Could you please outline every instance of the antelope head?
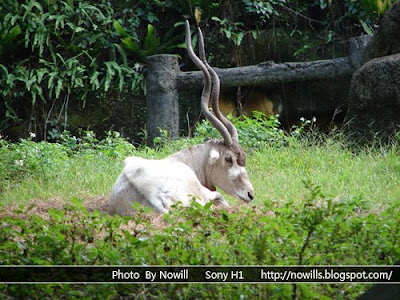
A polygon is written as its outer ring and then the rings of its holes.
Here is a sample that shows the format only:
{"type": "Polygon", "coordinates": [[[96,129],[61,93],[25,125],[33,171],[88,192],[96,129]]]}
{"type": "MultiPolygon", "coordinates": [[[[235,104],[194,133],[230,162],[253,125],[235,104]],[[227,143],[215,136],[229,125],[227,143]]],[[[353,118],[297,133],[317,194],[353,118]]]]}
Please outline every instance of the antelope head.
{"type": "Polygon", "coordinates": [[[217,143],[211,143],[212,147],[209,151],[208,168],[208,176],[211,183],[208,187],[212,189],[217,186],[227,193],[235,197],[248,202],[253,200],[254,196],[254,190],[250,181],[245,167],[246,161],[246,156],[239,144],[238,132],[233,124],[221,114],[219,107],[220,81],[216,73],[206,60],[204,46],[204,40],[201,29],[198,27],[199,47],[199,53],[200,59],[194,52],[192,46],[191,39],[190,26],[188,21],[186,21],[186,39],[187,49],[189,56],[194,63],[203,73],[205,82],[201,97],[201,108],[203,113],[215,129],[217,129],[224,139],[217,143]],[[209,103],[210,99],[214,115],[209,109],[209,103]]]}

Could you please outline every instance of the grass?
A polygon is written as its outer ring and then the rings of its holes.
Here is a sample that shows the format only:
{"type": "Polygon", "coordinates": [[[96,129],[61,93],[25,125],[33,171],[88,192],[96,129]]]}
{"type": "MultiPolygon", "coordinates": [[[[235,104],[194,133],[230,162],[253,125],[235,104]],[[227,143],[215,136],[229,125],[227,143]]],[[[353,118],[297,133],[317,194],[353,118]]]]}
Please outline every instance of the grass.
{"type": "Polygon", "coordinates": [[[400,200],[399,190],[400,174],[400,162],[398,150],[381,151],[381,149],[368,149],[354,155],[349,149],[345,148],[338,142],[320,144],[319,145],[303,146],[299,142],[292,146],[279,148],[269,147],[254,153],[249,158],[249,169],[257,194],[261,201],[271,199],[282,201],[301,201],[303,197],[304,185],[303,181],[311,180],[314,184],[321,186],[324,194],[346,201],[357,199],[365,204],[366,208],[375,209],[400,200]]]}
{"type": "Polygon", "coordinates": [[[35,199],[46,199],[59,198],[66,200],[73,198],[86,198],[96,196],[103,196],[109,193],[114,181],[122,167],[122,162],[105,157],[100,159],[95,159],[95,157],[78,157],[71,158],[59,169],[48,167],[43,173],[26,175],[15,181],[8,181],[3,184],[3,191],[0,196],[0,201],[3,205],[16,204],[26,204],[35,199]]]}
{"type": "MultiPolygon", "coordinates": [[[[312,143],[296,140],[292,141],[286,146],[280,146],[266,145],[256,150],[249,149],[247,169],[256,192],[255,204],[267,201],[290,202],[301,202],[304,198],[304,181],[310,181],[322,187],[322,191],[328,196],[344,201],[359,201],[363,209],[378,210],[395,201],[399,201],[400,163],[399,149],[394,146],[368,148],[354,153],[339,140],[328,139],[321,143],[312,143]]],[[[89,150],[61,159],[56,158],[55,163],[46,161],[38,170],[31,172],[23,172],[14,178],[1,181],[0,203],[4,205],[15,204],[25,204],[36,199],[50,199],[59,198],[66,200],[76,197],[83,199],[96,196],[108,196],[114,183],[122,168],[124,155],[108,156],[103,153],[89,150]]],[[[146,148],[140,151],[130,149],[126,155],[137,155],[149,158],[162,158],[174,152],[178,148],[182,149],[194,141],[181,141],[157,151],[146,148]]],[[[237,201],[230,197],[226,196],[231,203],[237,201]]]]}

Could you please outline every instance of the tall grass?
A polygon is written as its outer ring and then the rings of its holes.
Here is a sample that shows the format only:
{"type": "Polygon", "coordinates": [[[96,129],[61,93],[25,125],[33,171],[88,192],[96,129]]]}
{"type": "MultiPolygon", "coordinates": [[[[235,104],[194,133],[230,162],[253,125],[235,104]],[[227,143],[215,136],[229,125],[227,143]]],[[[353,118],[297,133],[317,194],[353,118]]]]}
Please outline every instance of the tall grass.
{"type": "Polygon", "coordinates": [[[325,194],[343,201],[358,201],[363,208],[378,209],[400,199],[399,187],[400,179],[400,168],[399,149],[391,147],[384,149],[366,149],[354,154],[351,149],[346,147],[341,140],[336,141],[329,141],[320,144],[308,145],[300,141],[293,142],[287,147],[267,147],[250,155],[248,168],[257,193],[256,197],[262,201],[267,199],[279,201],[301,201],[304,197],[304,181],[310,181],[322,187],[325,194]]]}
{"type": "MultiPolygon", "coordinates": [[[[250,147],[255,144],[245,140],[248,158],[247,169],[255,189],[255,204],[270,201],[281,203],[290,202],[301,202],[304,198],[304,181],[310,181],[322,187],[325,194],[339,201],[357,202],[362,209],[379,210],[394,201],[400,201],[399,185],[400,181],[400,150],[396,144],[356,149],[348,146],[342,137],[338,136],[315,139],[315,135],[305,135],[288,138],[277,132],[273,139],[270,133],[263,138],[259,132],[257,147],[250,147]]],[[[30,140],[22,141],[18,144],[10,144],[3,141],[0,150],[0,158],[4,166],[0,170],[1,182],[0,204],[4,205],[15,204],[24,204],[36,199],[60,199],[67,200],[76,197],[84,199],[96,196],[107,197],[122,167],[124,158],[130,154],[150,158],[162,158],[189,145],[202,140],[202,135],[192,139],[183,139],[170,143],[166,143],[157,149],[142,148],[136,149],[121,138],[111,136],[100,142],[90,134],[79,141],[72,137],[66,136],[60,144],[36,143],[30,140]]],[[[226,196],[231,203],[237,201],[226,196]]]]}

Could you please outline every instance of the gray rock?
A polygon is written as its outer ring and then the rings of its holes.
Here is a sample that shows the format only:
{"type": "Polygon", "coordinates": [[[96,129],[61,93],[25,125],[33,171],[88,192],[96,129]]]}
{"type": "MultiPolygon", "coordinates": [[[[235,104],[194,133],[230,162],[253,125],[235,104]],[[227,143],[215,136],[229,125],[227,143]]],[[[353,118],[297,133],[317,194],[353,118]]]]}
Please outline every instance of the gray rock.
{"type": "Polygon", "coordinates": [[[349,57],[354,67],[362,66],[358,71],[353,74],[348,99],[348,112],[345,121],[348,125],[347,128],[358,140],[363,139],[370,140],[376,137],[386,141],[392,135],[400,131],[400,9],[400,1],[398,1],[386,15],[382,18],[377,33],[368,41],[356,40],[350,43],[350,49],[356,50],[360,47],[365,47],[365,53],[359,51],[352,51],[356,54],[360,52],[362,56],[349,57]]]}
{"type": "Polygon", "coordinates": [[[370,61],[365,64],[353,75],[348,100],[349,105],[348,112],[345,122],[348,122],[348,130],[352,132],[356,138],[369,139],[376,137],[385,139],[394,134],[396,130],[400,131],[400,54],[393,55],[377,58],[370,61]]]}

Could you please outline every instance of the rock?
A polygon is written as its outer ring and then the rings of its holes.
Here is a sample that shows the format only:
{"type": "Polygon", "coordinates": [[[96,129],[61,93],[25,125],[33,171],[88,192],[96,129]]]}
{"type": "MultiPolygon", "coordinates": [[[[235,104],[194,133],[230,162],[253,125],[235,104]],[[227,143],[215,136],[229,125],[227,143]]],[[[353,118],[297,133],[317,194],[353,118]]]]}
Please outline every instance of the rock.
{"type": "Polygon", "coordinates": [[[376,299],[385,300],[400,299],[400,285],[398,284],[377,284],[373,286],[368,290],[364,294],[357,298],[357,300],[374,300],[376,299]]]}
{"type": "Polygon", "coordinates": [[[367,47],[369,47],[374,37],[373,35],[361,35],[363,36],[354,37],[349,39],[349,58],[352,65],[355,69],[359,69],[368,59],[366,57],[366,51],[367,47]]]}
{"type": "Polygon", "coordinates": [[[348,99],[348,111],[345,119],[348,131],[352,133],[357,140],[363,139],[370,140],[376,137],[382,140],[388,140],[389,136],[394,135],[396,131],[400,131],[400,0],[393,5],[391,10],[385,14],[380,23],[377,33],[369,40],[353,41],[353,51],[349,51],[355,53],[360,52],[361,56],[355,55],[351,61],[356,68],[362,66],[358,71],[353,74],[348,99]],[[365,51],[356,51],[363,48],[364,46],[365,51]]]}
{"type": "Polygon", "coordinates": [[[391,10],[386,13],[379,24],[379,28],[377,32],[373,37],[369,43],[366,50],[365,61],[366,62],[374,58],[391,55],[391,54],[400,53],[400,0],[393,5],[391,10]]]}
{"type": "Polygon", "coordinates": [[[351,83],[348,101],[349,102],[348,111],[345,122],[347,122],[348,130],[358,139],[365,139],[369,140],[375,137],[386,139],[400,129],[400,54],[396,54],[374,59],[364,64],[353,76],[351,83]]]}

